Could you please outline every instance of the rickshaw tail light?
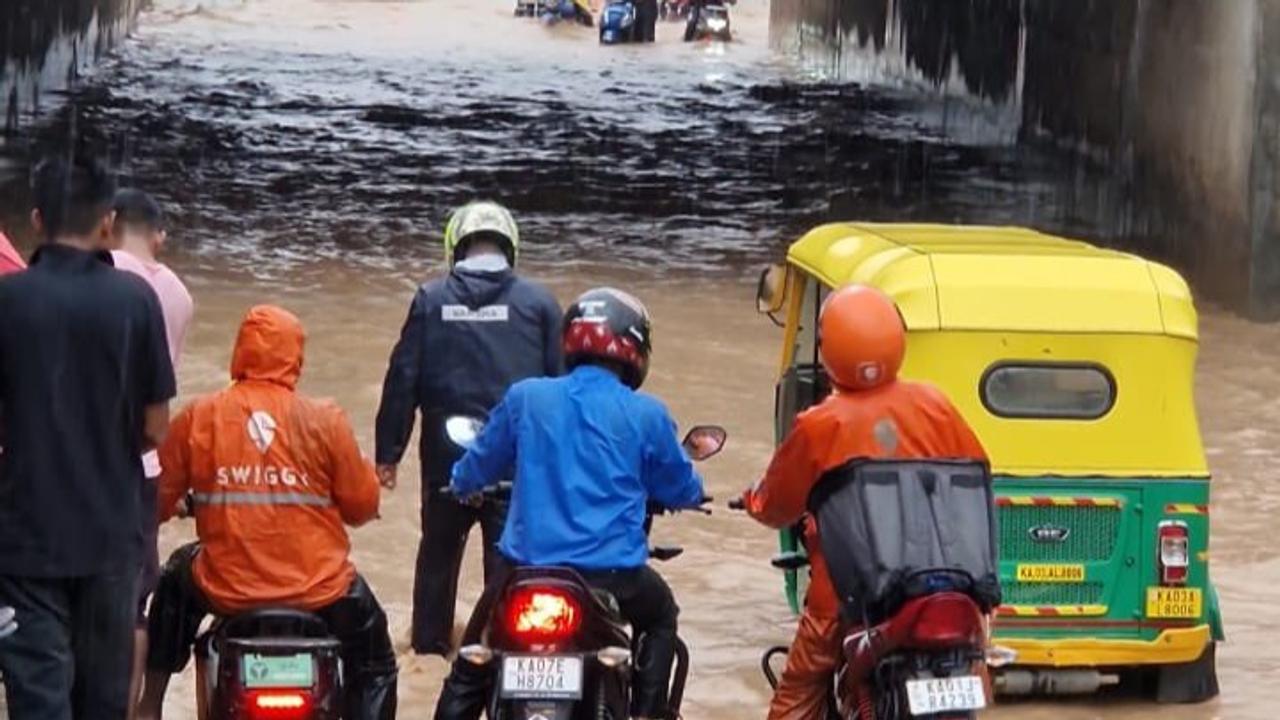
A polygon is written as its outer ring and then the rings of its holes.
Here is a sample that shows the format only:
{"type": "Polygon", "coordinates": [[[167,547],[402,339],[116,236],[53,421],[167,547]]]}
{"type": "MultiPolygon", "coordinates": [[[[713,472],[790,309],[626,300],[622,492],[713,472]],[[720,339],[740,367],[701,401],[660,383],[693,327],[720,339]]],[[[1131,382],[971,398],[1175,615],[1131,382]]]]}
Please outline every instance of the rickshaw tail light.
{"type": "Polygon", "coordinates": [[[1159,548],[1158,552],[1162,585],[1183,585],[1187,582],[1189,563],[1189,535],[1186,523],[1168,520],[1160,523],[1158,527],[1159,548]]]}

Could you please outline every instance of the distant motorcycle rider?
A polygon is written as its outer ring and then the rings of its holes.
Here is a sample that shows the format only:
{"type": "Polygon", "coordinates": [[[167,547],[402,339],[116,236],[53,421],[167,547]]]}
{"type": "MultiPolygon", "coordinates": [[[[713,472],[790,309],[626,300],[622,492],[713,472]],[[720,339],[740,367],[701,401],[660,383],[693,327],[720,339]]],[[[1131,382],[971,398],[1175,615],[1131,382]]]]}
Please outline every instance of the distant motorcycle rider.
{"type": "MultiPolygon", "coordinates": [[[[515,467],[511,512],[502,536],[501,553],[508,563],[518,566],[558,566],[576,569],[591,586],[610,592],[637,638],[643,637],[636,662],[631,717],[667,719],[668,689],[676,650],[678,606],[666,581],[648,565],[649,553],[645,524],[648,498],[674,509],[700,506],[704,497],[702,482],[676,436],[676,425],[659,399],[637,392],[648,372],[651,328],[647,311],[637,299],[616,289],[602,288],[583,294],[566,312],[563,348],[570,373],[563,378],[531,380],[516,384],[493,411],[487,425],[467,454],[454,466],[451,487],[462,498],[500,481],[515,467]]],[[[459,658],[455,663],[437,705],[436,720],[475,720],[483,709],[494,671],[459,658]]],[[[506,579],[500,575],[488,583],[469,624],[464,643],[479,643],[506,579]]]]}
{"type": "MultiPolygon", "coordinates": [[[[962,416],[941,391],[930,385],[897,379],[905,355],[905,330],[903,320],[892,300],[879,291],[865,286],[850,286],[834,292],[823,306],[819,320],[819,356],[836,390],[827,399],[799,415],[791,432],[776,452],[763,479],[743,496],[743,504],[755,519],[773,528],[789,527],[804,518],[810,492],[825,473],[854,459],[985,459],[983,448],[962,416]]],[[[768,714],[768,720],[825,720],[834,675],[841,663],[843,631],[837,598],[819,543],[816,524],[810,519],[805,526],[805,546],[811,561],[811,582],[798,628],[768,714]]]]}
{"type": "Polygon", "coordinates": [[[439,492],[448,484],[450,468],[462,453],[447,440],[443,422],[452,415],[485,417],[513,383],[528,378],[561,374],[560,308],[550,292],[516,275],[514,270],[519,254],[519,227],[509,211],[495,202],[472,202],[454,212],[444,235],[445,257],[451,269],[447,276],[424,283],[416,293],[386,373],[376,427],[376,460],[383,487],[395,488],[398,467],[413,430],[416,412],[423,416],[420,439],[422,536],[418,551],[413,603],[412,648],[418,654],[450,654],[458,577],[467,537],[473,525],[479,522],[483,536],[486,580],[493,575],[497,558],[496,547],[505,519],[505,502],[490,500],[475,508],[439,492]]]}

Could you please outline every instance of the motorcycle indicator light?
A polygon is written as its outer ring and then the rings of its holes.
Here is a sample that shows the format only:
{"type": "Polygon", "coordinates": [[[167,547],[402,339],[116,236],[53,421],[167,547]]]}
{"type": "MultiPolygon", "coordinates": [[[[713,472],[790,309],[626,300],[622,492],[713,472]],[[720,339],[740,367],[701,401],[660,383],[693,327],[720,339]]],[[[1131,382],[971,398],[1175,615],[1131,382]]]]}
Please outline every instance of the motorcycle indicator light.
{"type": "Polygon", "coordinates": [[[508,599],[506,615],[506,628],[513,638],[527,646],[552,645],[562,642],[576,634],[582,624],[582,609],[577,599],[566,591],[554,588],[519,588],[508,599]]]}
{"type": "Polygon", "coordinates": [[[270,689],[268,690],[248,690],[245,703],[247,720],[303,720],[312,716],[312,698],[309,691],[294,689],[270,689]]]}
{"type": "Polygon", "coordinates": [[[1158,524],[1158,556],[1161,584],[1168,586],[1181,586],[1187,582],[1189,567],[1189,533],[1186,524],[1180,521],[1166,520],[1158,524]]]}

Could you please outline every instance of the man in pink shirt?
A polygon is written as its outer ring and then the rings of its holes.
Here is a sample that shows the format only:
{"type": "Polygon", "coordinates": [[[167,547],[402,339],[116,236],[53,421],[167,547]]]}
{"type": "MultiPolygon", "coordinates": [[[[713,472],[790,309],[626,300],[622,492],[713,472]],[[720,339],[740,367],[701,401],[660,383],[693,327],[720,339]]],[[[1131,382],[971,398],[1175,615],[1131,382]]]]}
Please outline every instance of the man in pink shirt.
{"type": "MultiPolygon", "coordinates": [[[[113,205],[116,213],[113,232],[119,248],[112,253],[114,264],[120,270],[133,273],[145,279],[158,297],[164,318],[168,344],[175,373],[179,366],[186,335],[194,314],[193,298],[175,273],[157,259],[167,240],[162,209],[150,195],[139,190],[125,188],[116,193],[113,205]]],[[[132,718],[140,694],[147,645],[145,612],[148,599],[154,589],[159,574],[157,542],[158,528],[157,483],[161,470],[158,454],[153,450],[142,457],[146,479],[142,487],[143,529],[143,566],[140,570],[138,612],[130,713],[132,718]]]]}
{"type": "Polygon", "coordinates": [[[26,265],[21,256],[16,250],[4,233],[0,231],[0,276],[25,269],[26,265]]]}

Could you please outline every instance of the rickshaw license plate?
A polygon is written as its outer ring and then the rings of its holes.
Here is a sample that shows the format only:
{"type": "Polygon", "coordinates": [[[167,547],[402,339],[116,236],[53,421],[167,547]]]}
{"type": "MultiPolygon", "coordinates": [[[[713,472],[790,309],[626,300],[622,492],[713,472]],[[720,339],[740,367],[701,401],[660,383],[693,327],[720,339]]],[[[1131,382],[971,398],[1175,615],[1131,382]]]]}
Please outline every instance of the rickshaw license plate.
{"type": "Polygon", "coordinates": [[[1083,564],[1018,564],[1016,571],[1016,578],[1017,582],[1038,583],[1085,583],[1085,568],[1083,564]]]}
{"type": "Polygon", "coordinates": [[[311,655],[303,653],[292,655],[245,655],[242,659],[242,667],[243,681],[246,688],[310,688],[314,682],[314,663],[311,655]]]}
{"type": "Polygon", "coordinates": [[[909,680],[906,684],[910,711],[912,715],[927,715],[945,712],[975,710],[984,708],[987,704],[982,679],[977,676],[960,676],[956,677],[909,680]]]}
{"type": "Polygon", "coordinates": [[[581,657],[569,656],[504,656],[503,661],[501,696],[505,698],[560,699],[578,699],[582,697],[583,664],[581,657]]]}
{"type": "Polygon", "coordinates": [[[1202,612],[1202,590],[1198,588],[1149,587],[1147,591],[1146,608],[1146,617],[1153,618],[1193,619],[1201,617],[1202,612]]]}

